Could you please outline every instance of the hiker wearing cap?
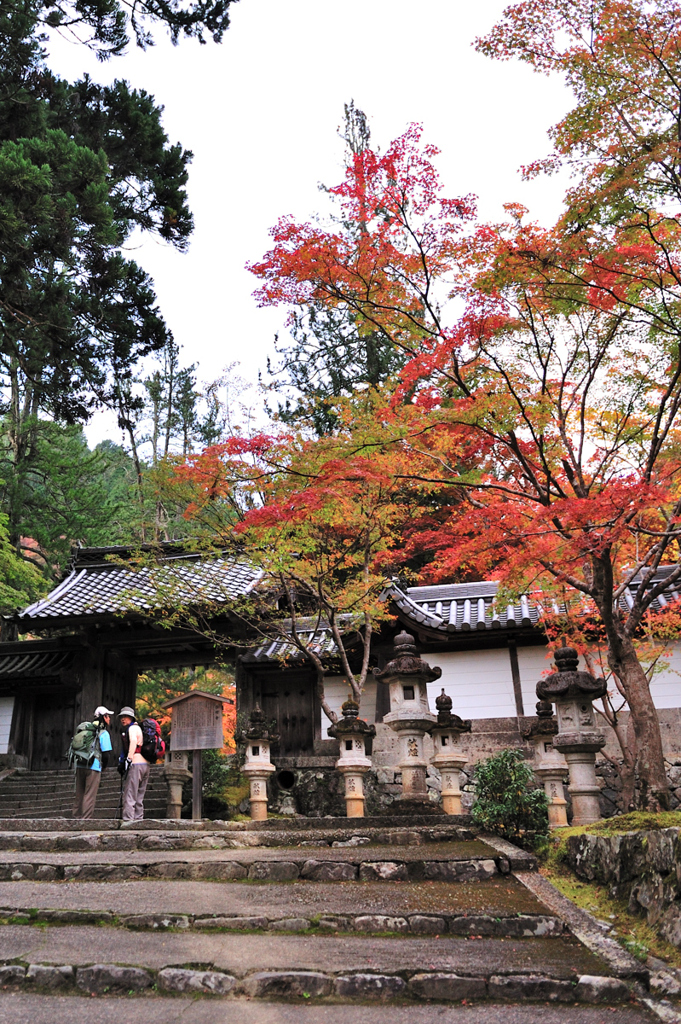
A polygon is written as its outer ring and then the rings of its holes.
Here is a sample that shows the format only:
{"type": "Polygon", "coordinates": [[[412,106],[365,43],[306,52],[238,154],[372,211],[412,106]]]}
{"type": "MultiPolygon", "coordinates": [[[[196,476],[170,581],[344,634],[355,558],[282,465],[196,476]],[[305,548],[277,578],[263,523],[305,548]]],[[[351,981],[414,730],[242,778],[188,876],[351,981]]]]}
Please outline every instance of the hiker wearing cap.
{"type": "Polygon", "coordinates": [[[111,738],[108,730],[113,712],[102,705],[95,709],[92,721],[80,723],[73,738],[68,754],[69,761],[75,768],[75,794],[72,817],[88,819],[93,817],[102,769],[107,767],[112,746],[111,738]]]}
{"type": "Polygon", "coordinates": [[[142,755],[143,736],[142,729],[135,719],[134,708],[127,706],[122,708],[118,715],[122,729],[122,754],[125,777],[123,793],[122,821],[142,820],[144,814],[143,803],[150,772],[150,763],[142,755]]]}

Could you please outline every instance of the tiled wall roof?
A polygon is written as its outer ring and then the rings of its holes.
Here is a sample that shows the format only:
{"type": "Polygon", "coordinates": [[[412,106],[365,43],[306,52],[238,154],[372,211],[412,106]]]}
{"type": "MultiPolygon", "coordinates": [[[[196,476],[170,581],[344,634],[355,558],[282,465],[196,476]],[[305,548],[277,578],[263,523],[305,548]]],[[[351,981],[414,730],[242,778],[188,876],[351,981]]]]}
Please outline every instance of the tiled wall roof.
{"type": "Polygon", "coordinates": [[[133,565],[120,561],[100,561],[96,564],[76,566],[51,593],[18,614],[17,621],[21,624],[53,621],[56,626],[59,620],[112,614],[139,609],[144,612],[171,604],[186,606],[210,602],[225,602],[246,595],[262,576],[262,571],[243,561],[222,558],[200,559],[195,555],[173,555],[162,557],[150,564],[133,565]]]}

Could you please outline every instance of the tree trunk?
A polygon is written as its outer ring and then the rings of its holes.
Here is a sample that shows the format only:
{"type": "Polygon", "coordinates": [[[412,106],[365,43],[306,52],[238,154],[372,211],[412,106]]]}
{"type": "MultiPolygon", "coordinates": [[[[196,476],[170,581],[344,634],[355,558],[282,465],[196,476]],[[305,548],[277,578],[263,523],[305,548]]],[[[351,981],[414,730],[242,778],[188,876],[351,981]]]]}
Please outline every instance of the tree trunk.
{"type": "Polygon", "coordinates": [[[639,805],[654,811],[669,809],[669,793],[665,770],[659,721],[650,692],[649,682],[636,654],[633,644],[628,637],[615,636],[609,638],[608,661],[611,669],[621,680],[629,706],[636,744],[636,771],[639,783],[639,805]]]}

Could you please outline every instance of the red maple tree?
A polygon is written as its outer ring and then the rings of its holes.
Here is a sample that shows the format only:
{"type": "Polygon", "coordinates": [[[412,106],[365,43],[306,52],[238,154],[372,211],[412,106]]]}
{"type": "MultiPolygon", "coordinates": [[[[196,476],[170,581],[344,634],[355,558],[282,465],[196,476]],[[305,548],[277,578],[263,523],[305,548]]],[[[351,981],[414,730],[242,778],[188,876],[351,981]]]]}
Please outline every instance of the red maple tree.
{"type": "Polygon", "coordinates": [[[441,199],[432,148],[419,149],[419,133],[414,127],[382,156],[364,151],[333,194],[341,200],[349,229],[341,232],[284,220],[274,229],[275,247],[253,270],[264,282],[259,300],[304,305],[313,300],[348,309],[412,356],[397,385],[382,394],[386,410],[410,406],[410,434],[396,433],[386,411],[381,449],[409,452],[404,478],[421,487],[445,487],[458,498],[430,522],[419,517],[406,527],[411,551],[430,551],[429,578],[450,578],[463,572],[494,577],[513,591],[540,590],[548,610],[554,598],[599,618],[607,640],[609,664],[628,700],[635,739],[635,763],[643,805],[667,806],[668,797],[658,720],[635,642],[653,603],[680,579],[679,418],[680,401],[678,221],[668,207],[676,198],[679,148],[675,128],[669,69],[681,64],[662,38],[681,22],[678,5],[664,4],[672,29],[640,3],[565,4],[554,0],[533,0],[510,9],[502,26],[481,46],[502,56],[519,54],[543,69],[567,70],[578,104],[554,132],[558,159],[570,159],[580,178],[568,195],[566,213],[550,231],[525,222],[525,210],[509,205],[507,223],[472,227],[473,202],[441,199]],[[654,96],[630,133],[625,132],[639,93],[654,96]],[[557,40],[572,30],[566,21],[577,11],[586,40],[573,31],[558,60],[557,40]],[[452,295],[465,301],[464,314],[444,320],[442,307],[452,295]],[[608,96],[621,104],[605,117],[608,96]],[[659,145],[651,147],[653,125],[659,145]]]}

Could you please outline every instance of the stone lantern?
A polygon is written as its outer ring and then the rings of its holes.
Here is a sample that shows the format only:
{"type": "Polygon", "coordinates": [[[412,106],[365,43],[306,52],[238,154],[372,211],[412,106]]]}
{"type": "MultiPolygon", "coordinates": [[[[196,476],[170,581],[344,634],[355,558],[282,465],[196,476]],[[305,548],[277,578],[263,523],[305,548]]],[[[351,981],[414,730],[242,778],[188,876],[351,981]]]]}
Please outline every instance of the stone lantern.
{"type": "Polygon", "coordinates": [[[241,732],[240,738],[245,744],[245,761],[241,772],[250,780],[250,812],[252,820],[263,820],[267,818],[268,805],[267,790],[267,780],[276,769],[270,761],[270,744],[278,740],[279,736],[270,734],[265,721],[265,717],[257,702],[249,718],[249,728],[241,732]]]}
{"type": "Polygon", "coordinates": [[[535,756],[534,773],[543,784],[548,802],[548,811],[549,825],[551,829],[567,826],[567,803],[564,793],[564,779],[568,772],[568,767],[564,755],[554,747],[553,740],[558,731],[558,725],[554,717],[551,703],[547,701],[539,701],[536,705],[536,718],[522,729],[522,733],[525,738],[531,740],[535,748],[535,756]]]}
{"type": "Polygon", "coordinates": [[[166,755],[163,771],[164,777],[168,786],[166,817],[170,819],[181,819],[183,789],[185,782],[192,779],[192,775],[188,768],[188,753],[184,751],[169,750],[166,755]]]}
{"type": "Polygon", "coordinates": [[[558,671],[539,681],[535,690],[540,700],[555,703],[558,722],[558,731],[553,740],[553,747],[565,756],[569,772],[569,788],[573,809],[572,825],[586,825],[601,819],[599,800],[600,791],[595,772],[595,755],[605,744],[605,736],[597,729],[592,701],[606,694],[607,688],[605,680],[578,669],[578,653],[573,647],[565,646],[555,650],[554,657],[558,671]]]}
{"type": "Polygon", "coordinates": [[[344,776],[346,812],[348,818],[364,817],[364,801],[363,776],[371,768],[372,763],[366,752],[366,740],[376,734],[375,726],[359,719],[359,704],[350,698],[342,706],[343,718],[328,728],[327,733],[340,742],[340,756],[335,765],[338,771],[344,776]]]}
{"type": "Polygon", "coordinates": [[[400,759],[399,766],[402,773],[402,793],[399,800],[404,802],[403,810],[432,813],[435,809],[428,797],[426,777],[428,763],[424,755],[424,736],[431,732],[437,720],[428,707],[427,684],[440,678],[441,668],[433,669],[419,657],[413,636],[403,631],[394,639],[394,656],[383,669],[373,671],[377,680],[389,685],[390,701],[390,711],[382,720],[398,735],[400,744],[400,759]]]}
{"type": "Polygon", "coordinates": [[[452,701],[443,688],[441,694],[435,701],[437,712],[437,723],[432,730],[434,753],[431,764],[441,772],[441,784],[442,808],[446,814],[453,815],[461,814],[460,770],[467,763],[467,756],[458,746],[461,733],[471,731],[471,720],[465,721],[451,712],[452,701]]]}

